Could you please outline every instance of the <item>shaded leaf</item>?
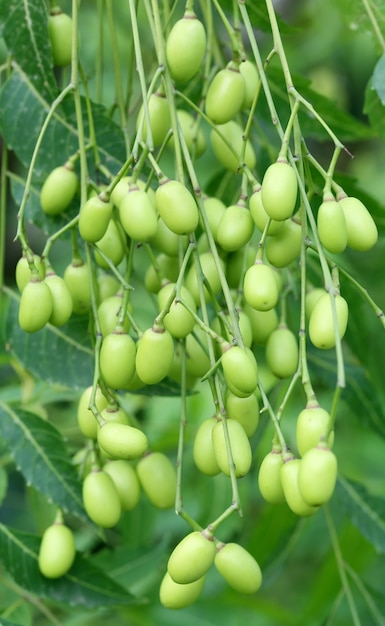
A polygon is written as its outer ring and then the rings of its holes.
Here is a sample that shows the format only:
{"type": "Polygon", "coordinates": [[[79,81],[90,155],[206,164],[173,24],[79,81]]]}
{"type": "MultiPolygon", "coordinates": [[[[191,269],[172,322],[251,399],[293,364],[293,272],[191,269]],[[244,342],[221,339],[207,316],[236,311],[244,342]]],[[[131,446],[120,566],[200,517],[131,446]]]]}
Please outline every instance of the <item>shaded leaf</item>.
{"type": "Polygon", "coordinates": [[[27,483],[31,485],[62,509],[68,511],[87,522],[88,518],[84,511],[82,499],[81,485],[75,469],[70,459],[62,436],[58,430],[50,423],[38,416],[18,408],[12,408],[0,402],[0,431],[1,435],[8,445],[11,453],[18,468],[22,473],[27,483]]]}
{"type": "Polygon", "coordinates": [[[7,492],[8,482],[8,475],[4,468],[0,465],[0,506],[3,501],[5,497],[7,492]]]}
{"type": "Polygon", "coordinates": [[[385,54],[379,60],[376,65],[373,73],[372,80],[372,89],[376,91],[382,105],[385,105],[385,54]]]}
{"type": "Polygon", "coordinates": [[[385,123],[384,106],[380,99],[377,91],[373,85],[373,80],[371,79],[368,84],[365,92],[364,113],[367,114],[371,125],[381,139],[385,140],[385,123]]]}
{"type": "Polygon", "coordinates": [[[0,626],[20,626],[14,622],[12,622],[6,619],[0,618],[0,626]]]}
{"type": "Polygon", "coordinates": [[[131,594],[88,561],[78,554],[73,565],[68,573],[61,578],[54,580],[48,579],[41,575],[38,566],[38,555],[41,538],[36,535],[16,530],[0,524],[0,558],[6,568],[18,584],[40,597],[58,601],[74,606],[82,605],[88,607],[108,606],[120,604],[128,604],[136,601],[131,594]]]}

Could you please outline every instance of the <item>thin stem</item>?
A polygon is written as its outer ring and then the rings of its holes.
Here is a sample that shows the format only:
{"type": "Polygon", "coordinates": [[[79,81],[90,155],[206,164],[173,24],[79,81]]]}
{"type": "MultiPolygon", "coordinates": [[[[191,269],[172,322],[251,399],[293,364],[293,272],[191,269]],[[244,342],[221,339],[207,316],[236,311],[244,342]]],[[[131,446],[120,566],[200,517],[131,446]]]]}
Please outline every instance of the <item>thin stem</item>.
{"type": "Polygon", "coordinates": [[[362,0],[363,5],[366,11],[376,37],[382,49],[383,53],[385,52],[385,40],[383,36],[377,20],[374,14],[371,4],[370,0],[362,0]]]}

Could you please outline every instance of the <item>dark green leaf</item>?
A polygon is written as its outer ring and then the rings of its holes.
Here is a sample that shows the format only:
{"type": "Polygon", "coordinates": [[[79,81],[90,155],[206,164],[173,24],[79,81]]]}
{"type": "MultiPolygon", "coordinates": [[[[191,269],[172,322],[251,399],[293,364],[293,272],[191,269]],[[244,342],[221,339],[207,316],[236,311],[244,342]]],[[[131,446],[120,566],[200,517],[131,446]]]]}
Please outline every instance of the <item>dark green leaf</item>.
{"type": "Polygon", "coordinates": [[[78,478],[76,471],[69,457],[62,435],[53,425],[35,414],[27,412],[19,408],[12,408],[2,403],[0,403],[0,432],[2,437],[7,444],[17,466],[22,473],[27,483],[31,485],[64,510],[68,511],[82,519],[88,521],[82,502],[81,483],[78,478]]]}
{"type": "Polygon", "coordinates": [[[7,473],[1,465],[0,467],[0,506],[3,501],[7,492],[8,482],[8,475],[7,473]]]}
{"type": "Polygon", "coordinates": [[[373,80],[370,80],[366,89],[365,96],[364,111],[368,116],[371,125],[381,139],[385,140],[385,123],[384,106],[380,99],[377,91],[373,85],[373,80]]]}
{"type": "Polygon", "coordinates": [[[17,583],[40,597],[58,601],[74,606],[82,605],[88,607],[108,606],[120,604],[128,604],[136,601],[131,594],[87,560],[78,555],[69,573],[60,579],[50,580],[41,575],[38,566],[38,554],[40,542],[40,537],[13,529],[0,524],[0,558],[17,583]]]}
{"type": "MultiPolygon", "coordinates": [[[[373,24],[362,0],[337,0],[337,3],[340,8],[340,14],[349,28],[355,31],[366,31],[373,32],[373,24]]],[[[376,0],[371,3],[372,7],[371,9],[376,20],[378,28],[382,30],[385,35],[384,23],[385,24],[385,0],[376,0]]]]}
{"type": "Polygon", "coordinates": [[[20,626],[14,622],[12,622],[6,619],[0,618],[0,626],[20,626]]]}
{"type": "Polygon", "coordinates": [[[372,87],[377,93],[382,105],[385,105],[385,55],[383,55],[377,63],[373,73],[372,80],[372,87]]]}

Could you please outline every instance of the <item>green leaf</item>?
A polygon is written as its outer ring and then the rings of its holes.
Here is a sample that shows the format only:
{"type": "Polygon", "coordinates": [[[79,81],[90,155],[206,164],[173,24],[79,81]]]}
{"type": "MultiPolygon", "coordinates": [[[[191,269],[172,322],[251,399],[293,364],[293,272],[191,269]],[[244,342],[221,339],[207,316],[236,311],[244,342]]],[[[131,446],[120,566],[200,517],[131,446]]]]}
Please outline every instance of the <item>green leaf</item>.
{"type": "Polygon", "coordinates": [[[380,497],[371,495],[363,485],[339,476],[336,488],[336,499],[345,510],[352,522],[381,555],[385,553],[385,499],[380,497]]]}
{"type": "Polygon", "coordinates": [[[23,332],[18,323],[18,300],[11,298],[9,307],[6,331],[8,348],[12,354],[23,366],[26,370],[47,382],[54,383],[76,389],[83,389],[92,383],[94,364],[93,352],[90,345],[88,331],[88,318],[73,316],[65,326],[59,328],[49,325],[37,333],[30,334],[23,332]]]}
{"type": "Polygon", "coordinates": [[[385,103],[385,54],[379,60],[376,65],[373,73],[372,80],[372,89],[376,91],[380,100],[383,106],[385,103]]]}
{"type": "Polygon", "coordinates": [[[385,123],[384,106],[380,99],[377,91],[373,85],[373,80],[371,79],[368,84],[365,93],[364,112],[368,117],[372,128],[376,131],[378,136],[383,140],[385,139],[385,123]]]}
{"type": "Polygon", "coordinates": [[[52,424],[38,416],[18,408],[12,408],[0,402],[0,433],[7,444],[17,466],[22,473],[26,481],[58,506],[85,521],[89,521],[83,507],[81,487],[75,468],[71,462],[63,437],[60,433],[52,424]]]}
{"type": "Polygon", "coordinates": [[[0,506],[3,501],[6,495],[8,486],[8,475],[4,468],[0,465],[0,506]]]}
{"type": "MultiPolygon", "coordinates": [[[[373,32],[373,25],[369,15],[365,8],[365,3],[360,0],[337,0],[337,3],[340,8],[340,15],[351,30],[363,32],[366,31],[373,32]]],[[[376,20],[377,26],[385,35],[385,0],[374,0],[376,1],[371,3],[371,9],[376,20]]]]}
{"type": "Polygon", "coordinates": [[[78,554],[70,571],[64,577],[54,580],[47,579],[41,575],[38,566],[38,555],[41,538],[36,535],[16,530],[0,524],[0,558],[9,572],[13,577],[17,584],[40,597],[65,603],[72,606],[85,606],[89,608],[101,606],[111,606],[121,604],[129,604],[136,601],[131,594],[88,561],[78,554]]]}
{"type": "Polygon", "coordinates": [[[0,621],[0,626],[20,626],[14,622],[12,622],[6,619],[1,618],[0,621]]]}

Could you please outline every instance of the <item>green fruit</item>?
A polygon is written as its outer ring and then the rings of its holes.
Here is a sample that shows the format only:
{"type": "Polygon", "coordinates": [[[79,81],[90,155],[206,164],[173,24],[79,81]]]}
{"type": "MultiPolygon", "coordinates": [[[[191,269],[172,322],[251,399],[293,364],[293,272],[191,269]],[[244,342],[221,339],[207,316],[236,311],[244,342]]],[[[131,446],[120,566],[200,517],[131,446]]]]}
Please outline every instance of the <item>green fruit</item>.
{"type": "Polygon", "coordinates": [[[335,454],[330,450],[326,444],[319,444],[318,446],[307,451],[301,460],[298,473],[298,485],[301,495],[306,503],[310,506],[317,507],[322,505],[329,501],[333,494],[337,478],[337,474],[338,466],[335,454]]]}
{"type": "Polygon", "coordinates": [[[116,404],[108,404],[100,411],[102,419],[106,422],[122,424],[127,425],[131,425],[130,417],[126,411],[120,406],[116,404]]]}
{"type": "MultiPolygon", "coordinates": [[[[252,453],[250,443],[245,431],[242,426],[238,421],[228,418],[226,421],[231,450],[232,459],[235,467],[235,475],[239,478],[244,476],[249,472],[252,461],[252,453]]],[[[223,421],[219,421],[213,429],[212,434],[214,454],[219,467],[224,474],[230,477],[230,465],[224,430],[225,428],[223,421]]]]}
{"type": "Polygon", "coordinates": [[[242,349],[238,346],[232,346],[223,353],[221,360],[224,377],[228,388],[236,395],[243,397],[250,395],[256,390],[258,381],[257,374],[257,363],[254,356],[251,351],[242,349]]]}
{"type": "Polygon", "coordinates": [[[94,523],[104,528],[110,528],[116,525],[120,520],[122,508],[117,490],[111,476],[102,470],[92,470],[86,477],[83,483],[83,502],[86,513],[94,523]]]}
{"type": "Polygon", "coordinates": [[[43,329],[48,322],[53,312],[53,302],[51,292],[47,284],[39,279],[32,278],[24,288],[21,294],[19,307],[18,318],[19,324],[22,330],[29,333],[33,333],[43,329]]]}
{"type": "MultiPolygon", "coordinates": [[[[203,294],[206,302],[211,301],[212,297],[217,295],[221,288],[221,282],[216,261],[211,251],[200,254],[199,259],[202,272],[205,279],[203,290],[203,294]],[[206,287],[206,281],[211,288],[206,287]]],[[[195,262],[190,268],[186,275],[185,285],[193,297],[197,306],[199,306],[201,301],[201,291],[200,291],[195,262]]],[[[224,268],[224,264],[222,260],[219,260],[220,265],[224,268]]]]}
{"type": "Polygon", "coordinates": [[[292,215],[296,203],[298,186],[296,174],[293,168],[285,161],[277,161],[269,166],[264,175],[262,183],[261,196],[263,206],[267,214],[273,219],[279,221],[287,219],[292,215]]]}
{"type": "Polygon", "coordinates": [[[253,308],[260,311],[267,311],[274,308],[278,302],[279,292],[274,270],[269,266],[260,262],[258,262],[247,269],[244,278],[243,290],[246,302],[253,308]]]}
{"type": "Polygon", "coordinates": [[[194,531],[185,536],[174,549],[169,558],[167,566],[168,573],[173,580],[180,584],[188,584],[198,580],[207,573],[214,561],[216,551],[214,539],[210,536],[205,536],[204,531],[194,531]]]}
{"type": "Polygon", "coordinates": [[[244,310],[250,321],[253,342],[258,345],[265,345],[270,334],[277,328],[279,321],[276,309],[270,309],[266,311],[260,311],[253,308],[246,304],[244,310]]]}
{"type": "Polygon", "coordinates": [[[240,125],[232,119],[226,123],[217,125],[210,133],[210,142],[215,155],[219,163],[225,168],[233,172],[237,172],[244,164],[250,169],[254,169],[256,162],[256,157],[253,146],[249,140],[244,138],[244,131],[240,125]]]}
{"type": "Polygon", "coordinates": [[[259,73],[255,64],[249,60],[246,59],[239,64],[239,69],[244,79],[245,85],[245,91],[241,109],[247,109],[251,107],[258,90],[260,83],[259,73]]]}
{"type": "Polygon", "coordinates": [[[242,106],[245,94],[245,82],[243,76],[235,63],[231,62],[227,66],[216,74],[210,84],[206,95],[205,110],[206,114],[214,124],[223,124],[229,121],[238,113],[242,106]]]}
{"type": "MultiPolygon", "coordinates": [[[[121,291],[117,294],[109,297],[102,301],[98,308],[98,318],[102,335],[105,337],[114,331],[118,323],[120,313],[122,308],[123,300],[123,295],[121,291]]],[[[129,331],[131,325],[127,314],[124,318],[123,327],[126,333],[129,331]]],[[[133,309],[129,304],[128,309],[133,309]]]]}
{"type": "Polygon", "coordinates": [[[243,250],[239,250],[229,254],[226,257],[226,277],[229,287],[238,291],[241,288],[243,283],[245,270],[254,263],[256,256],[256,248],[249,243],[243,250]]]}
{"type": "Polygon", "coordinates": [[[97,284],[99,299],[100,302],[102,302],[106,299],[117,294],[121,286],[119,282],[115,277],[110,274],[104,272],[97,275],[97,284]]]}
{"type": "Polygon", "coordinates": [[[208,338],[205,332],[197,325],[193,328],[193,332],[186,336],[186,370],[188,374],[198,378],[200,378],[204,376],[210,368],[210,360],[208,354],[208,338]]]}
{"type": "Polygon", "coordinates": [[[336,311],[337,328],[335,328],[331,297],[326,291],[317,301],[311,313],[309,323],[309,337],[314,346],[320,349],[330,349],[336,346],[336,332],[342,340],[346,330],[348,319],[348,305],[345,299],[338,294],[334,296],[334,300],[336,311]]]}
{"type": "Polygon", "coordinates": [[[81,206],[78,225],[80,234],[83,240],[90,243],[94,243],[100,240],[105,234],[111,218],[113,206],[111,202],[107,200],[105,200],[102,194],[96,196],[92,196],[81,206]]]}
{"type": "MultiPolygon", "coordinates": [[[[159,251],[170,257],[177,257],[180,251],[184,251],[188,244],[188,237],[179,235],[172,231],[165,223],[163,219],[159,216],[157,223],[157,228],[155,233],[151,238],[151,244],[155,246],[159,251]]],[[[178,269],[178,268],[174,258],[171,262],[174,268],[178,269]]]]}
{"type": "Polygon", "coordinates": [[[196,432],[193,447],[193,457],[196,467],[204,474],[210,476],[214,476],[220,473],[221,470],[216,459],[213,446],[212,432],[218,422],[215,416],[204,420],[200,425],[196,432]]]}
{"type": "Polygon", "coordinates": [[[112,218],[109,223],[106,231],[102,238],[96,243],[96,248],[94,253],[96,262],[104,269],[109,269],[110,266],[107,260],[100,254],[99,250],[106,256],[116,268],[123,260],[127,250],[124,232],[118,223],[112,218]]]}
{"type": "Polygon", "coordinates": [[[306,319],[309,320],[312,311],[316,303],[321,296],[325,294],[325,290],[322,288],[311,288],[306,292],[305,301],[305,311],[306,319]]]}
{"type": "MultiPolygon", "coordinates": [[[[20,294],[31,279],[31,270],[27,260],[26,256],[22,255],[16,264],[15,275],[16,284],[20,292],[20,294]]],[[[38,255],[33,255],[34,267],[42,281],[45,277],[45,266],[38,255]]]]}
{"type": "MultiPolygon", "coordinates": [[[[149,119],[153,146],[156,147],[161,145],[165,139],[171,127],[171,121],[169,104],[165,96],[160,93],[154,93],[149,97],[148,104],[149,119]]],[[[149,144],[150,140],[147,131],[147,123],[143,105],[142,105],[137,118],[136,128],[138,132],[142,124],[142,130],[141,134],[142,140],[149,144]]]]}
{"type": "MultiPolygon", "coordinates": [[[[194,117],[187,111],[180,109],[177,112],[177,117],[180,128],[179,132],[181,132],[189,152],[193,157],[198,158],[206,151],[206,141],[205,136],[200,126],[198,126],[194,117]]],[[[167,146],[174,152],[175,147],[175,142],[174,135],[171,135],[167,146]]]]}
{"type": "Polygon", "coordinates": [[[73,308],[72,295],[66,283],[63,278],[57,275],[52,271],[48,271],[44,282],[49,288],[51,293],[53,309],[48,322],[55,326],[61,326],[67,323],[71,316],[73,308]]]}
{"type": "Polygon", "coordinates": [[[216,568],[230,586],[239,593],[250,594],[256,593],[259,589],[262,583],[262,573],[259,564],[250,553],[237,543],[228,543],[221,546],[217,551],[214,562],[216,568]]]}
{"type": "Polygon", "coordinates": [[[287,266],[298,258],[301,252],[302,232],[301,224],[296,221],[295,218],[284,220],[282,229],[274,236],[267,238],[265,249],[267,261],[277,268],[283,268],[287,266]]]}
{"type": "Polygon", "coordinates": [[[340,203],[332,197],[325,200],[318,209],[317,218],[317,228],[320,241],[327,250],[332,253],[339,253],[346,249],[348,237],[346,223],[343,209],[340,203]]]}
{"type": "Polygon", "coordinates": [[[50,172],[43,185],[40,194],[40,201],[43,211],[48,215],[54,216],[59,214],[66,210],[72,201],[78,188],[78,178],[76,173],[71,165],[67,164],[56,168],[50,172]]]}
{"type": "Polygon", "coordinates": [[[146,191],[142,190],[138,187],[132,186],[121,202],[119,208],[119,215],[121,223],[125,231],[131,238],[140,242],[146,242],[154,236],[157,230],[157,222],[158,220],[155,208],[149,196],[146,191]]]}
{"type": "Polygon", "coordinates": [[[254,223],[249,210],[244,206],[237,204],[228,207],[224,213],[218,225],[217,237],[217,241],[222,248],[227,252],[238,250],[244,247],[251,238],[254,230],[254,223]]]}
{"type": "Polygon", "coordinates": [[[187,607],[194,603],[199,597],[203,589],[205,581],[205,576],[191,583],[183,584],[176,583],[166,571],[166,573],[162,580],[159,594],[161,603],[165,608],[172,609],[182,609],[187,607]]]}
{"type": "MultiPolygon", "coordinates": [[[[315,447],[320,443],[320,439],[325,436],[329,428],[330,417],[329,413],[318,405],[309,405],[298,414],[296,425],[296,441],[299,454],[303,457],[307,450],[315,447]]],[[[333,434],[331,434],[328,439],[328,444],[331,445],[334,438],[333,434]]]]}
{"type": "Polygon", "coordinates": [[[172,365],[174,357],[174,345],[172,335],[164,328],[158,328],[152,327],[145,331],[137,343],[136,363],[136,371],[140,379],[146,384],[155,384],[161,382],[167,375],[172,365]]]}
{"type": "Polygon", "coordinates": [[[378,232],[377,227],[370,213],[363,203],[358,199],[354,197],[342,197],[338,202],[342,209],[344,214],[347,233],[347,245],[354,250],[362,251],[366,251],[372,248],[378,240],[378,232]]]}
{"type": "Polygon", "coordinates": [[[292,331],[285,326],[281,325],[271,333],[267,341],[265,351],[266,361],[273,374],[279,378],[287,378],[293,376],[297,370],[298,366],[299,356],[298,339],[292,331]]]}
{"type": "Polygon", "coordinates": [[[175,466],[167,456],[161,452],[150,452],[141,457],[136,468],[140,483],[147,497],[152,505],[160,509],[170,509],[175,506],[175,502],[177,487],[177,478],[175,466]]]}
{"type": "Polygon", "coordinates": [[[103,339],[100,351],[100,369],[102,377],[106,385],[113,389],[123,389],[127,387],[135,372],[136,345],[134,341],[128,334],[123,331],[118,330],[111,333],[103,339]]]}
{"type": "Polygon", "coordinates": [[[89,312],[91,300],[91,294],[90,283],[91,279],[89,266],[80,260],[74,260],[71,264],[66,267],[63,277],[71,294],[73,305],[73,313],[81,315],[89,312]]]}
{"type": "MultiPolygon", "coordinates": [[[[182,338],[188,335],[192,330],[195,324],[195,321],[191,314],[179,301],[175,299],[175,283],[167,283],[162,287],[158,293],[158,303],[159,309],[161,312],[174,292],[174,298],[168,312],[164,318],[164,324],[167,330],[176,338],[182,338]]],[[[180,299],[184,302],[196,313],[196,305],[194,299],[186,287],[181,286],[180,291],[180,299]]]]}
{"type": "Polygon", "coordinates": [[[171,231],[179,235],[183,235],[191,233],[197,228],[199,220],[198,208],[193,196],[187,188],[180,182],[176,180],[165,179],[157,189],[155,193],[155,203],[159,214],[171,231]]]}
{"type": "Polygon", "coordinates": [[[75,543],[73,533],[71,529],[62,523],[55,523],[47,528],[43,535],[39,550],[38,563],[40,571],[46,578],[53,579],[59,578],[65,575],[71,567],[74,561],[76,553],[75,543]]]}
{"type": "Polygon", "coordinates": [[[183,17],[174,24],[166,40],[166,55],[167,63],[171,76],[175,81],[186,82],[190,80],[201,68],[206,48],[206,34],[204,26],[192,11],[186,11],[183,17]]]}
{"type": "Polygon", "coordinates": [[[71,63],[72,51],[73,24],[72,19],[68,14],[64,13],[59,10],[59,12],[54,12],[49,15],[48,20],[48,32],[52,50],[53,62],[55,66],[64,67],[71,63]]]}
{"type": "Polygon", "coordinates": [[[210,230],[215,241],[217,241],[217,235],[219,224],[226,210],[225,204],[219,199],[215,197],[206,197],[203,201],[203,205],[204,209],[208,222],[210,230]]]}
{"type": "Polygon", "coordinates": [[[305,501],[299,489],[298,479],[300,467],[302,460],[296,459],[293,457],[289,457],[284,460],[280,470],[280,474],[281,482],[286,501],[290,509],[297,515],[306,517],[314,514],[318,509],[318,507],[310,505],[305,501]]]}
{"type": "Polygon", "coordinates": [[[259,422],[259,404],[257,396],[254,394],[241,398],[227,389],[225,397],[225,405],[226,413],[229,418],[239,422],[242,426],[247,436],[250,437],[254,434],[257,429],[259,422]]]}
{"type": "Polygon", "coordinates": [[[174,282],[178,279],[179,271],[179,265],[175,262],[175,258],[162,253],[155,258],[156,267],[152,264],[147,270],[145,276],[145,286],[148,291],[152,293],[158,293],[162,286],[163,280],[164,279],[174,282]]]}
{"type": "MultiPolygon", "coordinates": [[[[82,393],[79,400],[77,408],[77,422],[80,430],[85,437],[93,439],[97,439],[98,423],[95,416],[89,408],[89,405],[91,400],[92,386],[88,386],[82,393]]],[[[100,413],[107,405],[107,400],[98,386],[95,395],[95,404],[100,413]]]]}
{"type": "Polygon", "coordinates": [[[109,461],[104,465],[103,470],[112,478],[120,500],[122,511],[132,511],[138,504],[140,499],[141,491],[140,484],[134,468],[127,460],[114,460],[113,461],[109,461]]]}
{"type": "Polygon", "coordinates": [[[111,459],[132,460],[141,456],[148,449],[148,441],[146,435],[139,429],[128,425],[110,421],[103,424],[98,430],[97,439],[99,446],[108,454],[111,459]]]}
{"type": "Polygon", "coordinates": [[[281,469],[283,462],[281,450],[273,447],[273,448],[263,459],[258,472],[258,483],[261,494],[265,501],[272,504],[279,504],[285,502],[285,497],[281,480],[281,469]]]}
{"type": "Polygon", "coordinates": [[[271,220],[267,229],[267,234],[271,236],[277,235],[282,228],[285,222],[281,221],[272,220],[265,210],[262,202],[262,198],[261,187],[260,187],[254,191],[249,200],[249,207],[252,218],[255,224],[259,230],[263,233],[268,221],[271,220]]]}

